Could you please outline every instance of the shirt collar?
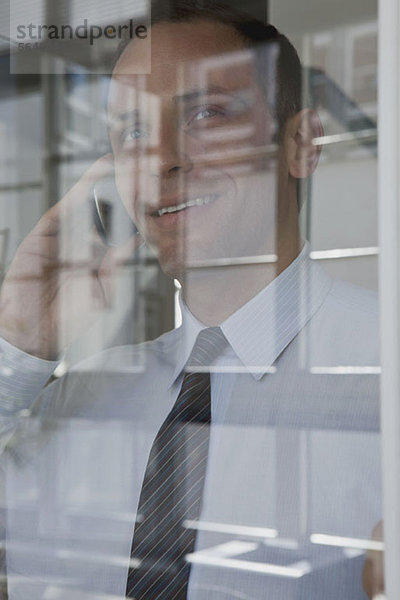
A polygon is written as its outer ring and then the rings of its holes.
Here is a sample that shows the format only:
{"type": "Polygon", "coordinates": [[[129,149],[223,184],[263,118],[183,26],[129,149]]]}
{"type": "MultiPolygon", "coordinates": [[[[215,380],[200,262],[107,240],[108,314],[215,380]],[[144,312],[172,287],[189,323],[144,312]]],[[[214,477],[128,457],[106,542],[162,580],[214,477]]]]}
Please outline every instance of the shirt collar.
{"type": "MultiPolygon", "coordinates": [[[[221,324],[221,328],[233,351],[256,380],[261,379],[265,373],[270,372],[274,362],[315,313],[324,301],[332,285],[332,279],[309,257],[310,249],[309,243],[305,243],[303,249],[293,262],[277,277],[260,292],[221,324]]],[[[180,297],[179,299],[182,315],[181,337],[177,349],[176,365],[171,383],[172,384],[182,371],[189,357],[198,334],[205,326],[189,310],[180,297]]]]}

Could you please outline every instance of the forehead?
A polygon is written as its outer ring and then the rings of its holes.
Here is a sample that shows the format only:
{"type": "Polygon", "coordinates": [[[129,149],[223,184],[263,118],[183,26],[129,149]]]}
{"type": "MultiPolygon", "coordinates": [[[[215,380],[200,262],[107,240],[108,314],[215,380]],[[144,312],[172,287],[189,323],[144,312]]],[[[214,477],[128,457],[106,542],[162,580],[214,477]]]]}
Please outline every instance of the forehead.
{"type": "Polygon", "coordinates": [[[165,23],[154,26],[151,31],[151,73],[147,75],[135,75],[140,69],[146,58],[139,42],[133,41],[126,49],[120,58],[114,70],[109,95],[109,107],[113,112],[126,105],[137,92],[145,92],[151,96],[164,97],[173,97],[184,91],[202,89],[210,87],[220,87],[228,90],[243,89],[254,84],[254,59],[252,50],[247,48],[237,32],[231,27],[223,24],[204,21],[183,23],[165,23]]]}

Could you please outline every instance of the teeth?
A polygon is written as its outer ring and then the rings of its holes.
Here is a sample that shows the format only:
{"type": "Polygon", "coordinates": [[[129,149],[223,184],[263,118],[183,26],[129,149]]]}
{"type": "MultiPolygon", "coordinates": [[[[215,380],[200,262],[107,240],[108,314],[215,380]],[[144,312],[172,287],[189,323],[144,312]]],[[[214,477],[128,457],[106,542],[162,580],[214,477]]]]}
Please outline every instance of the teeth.
{"type": "Polygon", "coordinates": [[[156,212],[157,216],[162,216],[165,214],[169,214],[181,211],[187,208],[194,206],[199,206],[207,204],[216,200],[217,196],[216,194],[211,194],[205,196],[199,197],[180,204],[175,206],[167,207],[160,209],[156,212]]]}

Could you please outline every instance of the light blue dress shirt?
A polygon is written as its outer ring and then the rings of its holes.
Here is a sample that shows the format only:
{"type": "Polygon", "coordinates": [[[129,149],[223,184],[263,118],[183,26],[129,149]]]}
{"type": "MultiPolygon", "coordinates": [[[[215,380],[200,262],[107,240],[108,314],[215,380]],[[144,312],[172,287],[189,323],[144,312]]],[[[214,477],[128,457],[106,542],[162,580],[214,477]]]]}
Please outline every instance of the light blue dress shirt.
{"type": "MultiPolygon", "coordinates": [[[[220,325],[230,346],[214,365],[211,381],[212,413],[209,454],[201,520],[184,524],[198,530],[196,550],[188,559],[192,564],[188,599],[352,600],[366,599],[361,587],[362,554],[372,529],[382,516],[380,499],[378,311],[375,294],[332,279],[310,258],[307,244],[294,262],[259,294],[220,325]]],[[[80,363],[63,378],[41,390],[56,365],[25,354],[0,340],[0,382],[3,465],[5,488],[8,587],[10,600],[23,599],[113,600],[124,597],[135,515],[149,452],[158,430],[178,396],[185,366],[199,331],[204,327],[181,302],[183,326],[143,345],[113,348],[80,363]]]]}

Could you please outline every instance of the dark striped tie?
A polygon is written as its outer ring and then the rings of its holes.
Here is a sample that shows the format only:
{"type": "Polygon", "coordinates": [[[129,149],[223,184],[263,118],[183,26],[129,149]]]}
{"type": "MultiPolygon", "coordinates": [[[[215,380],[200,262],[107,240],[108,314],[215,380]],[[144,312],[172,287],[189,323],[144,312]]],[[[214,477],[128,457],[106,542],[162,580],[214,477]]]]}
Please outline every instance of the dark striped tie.
{"type": "Polygon", "coordinates": [[[185,560],[185,555],[194,551],[195,530],[183,527],[185,520],[195,520],[199,519],[207,461],[211,415],[210,366],[228,343],[219,327],[204,329],[198,336],[188,363],[180,392],[174,406],[161,427],[153,443],[147,465],[139,502],[137,522],[135,527],[131,552],[131,563],[127,583],[126,596],[138,600],[186,600],[190,566],[185,560]]]}

